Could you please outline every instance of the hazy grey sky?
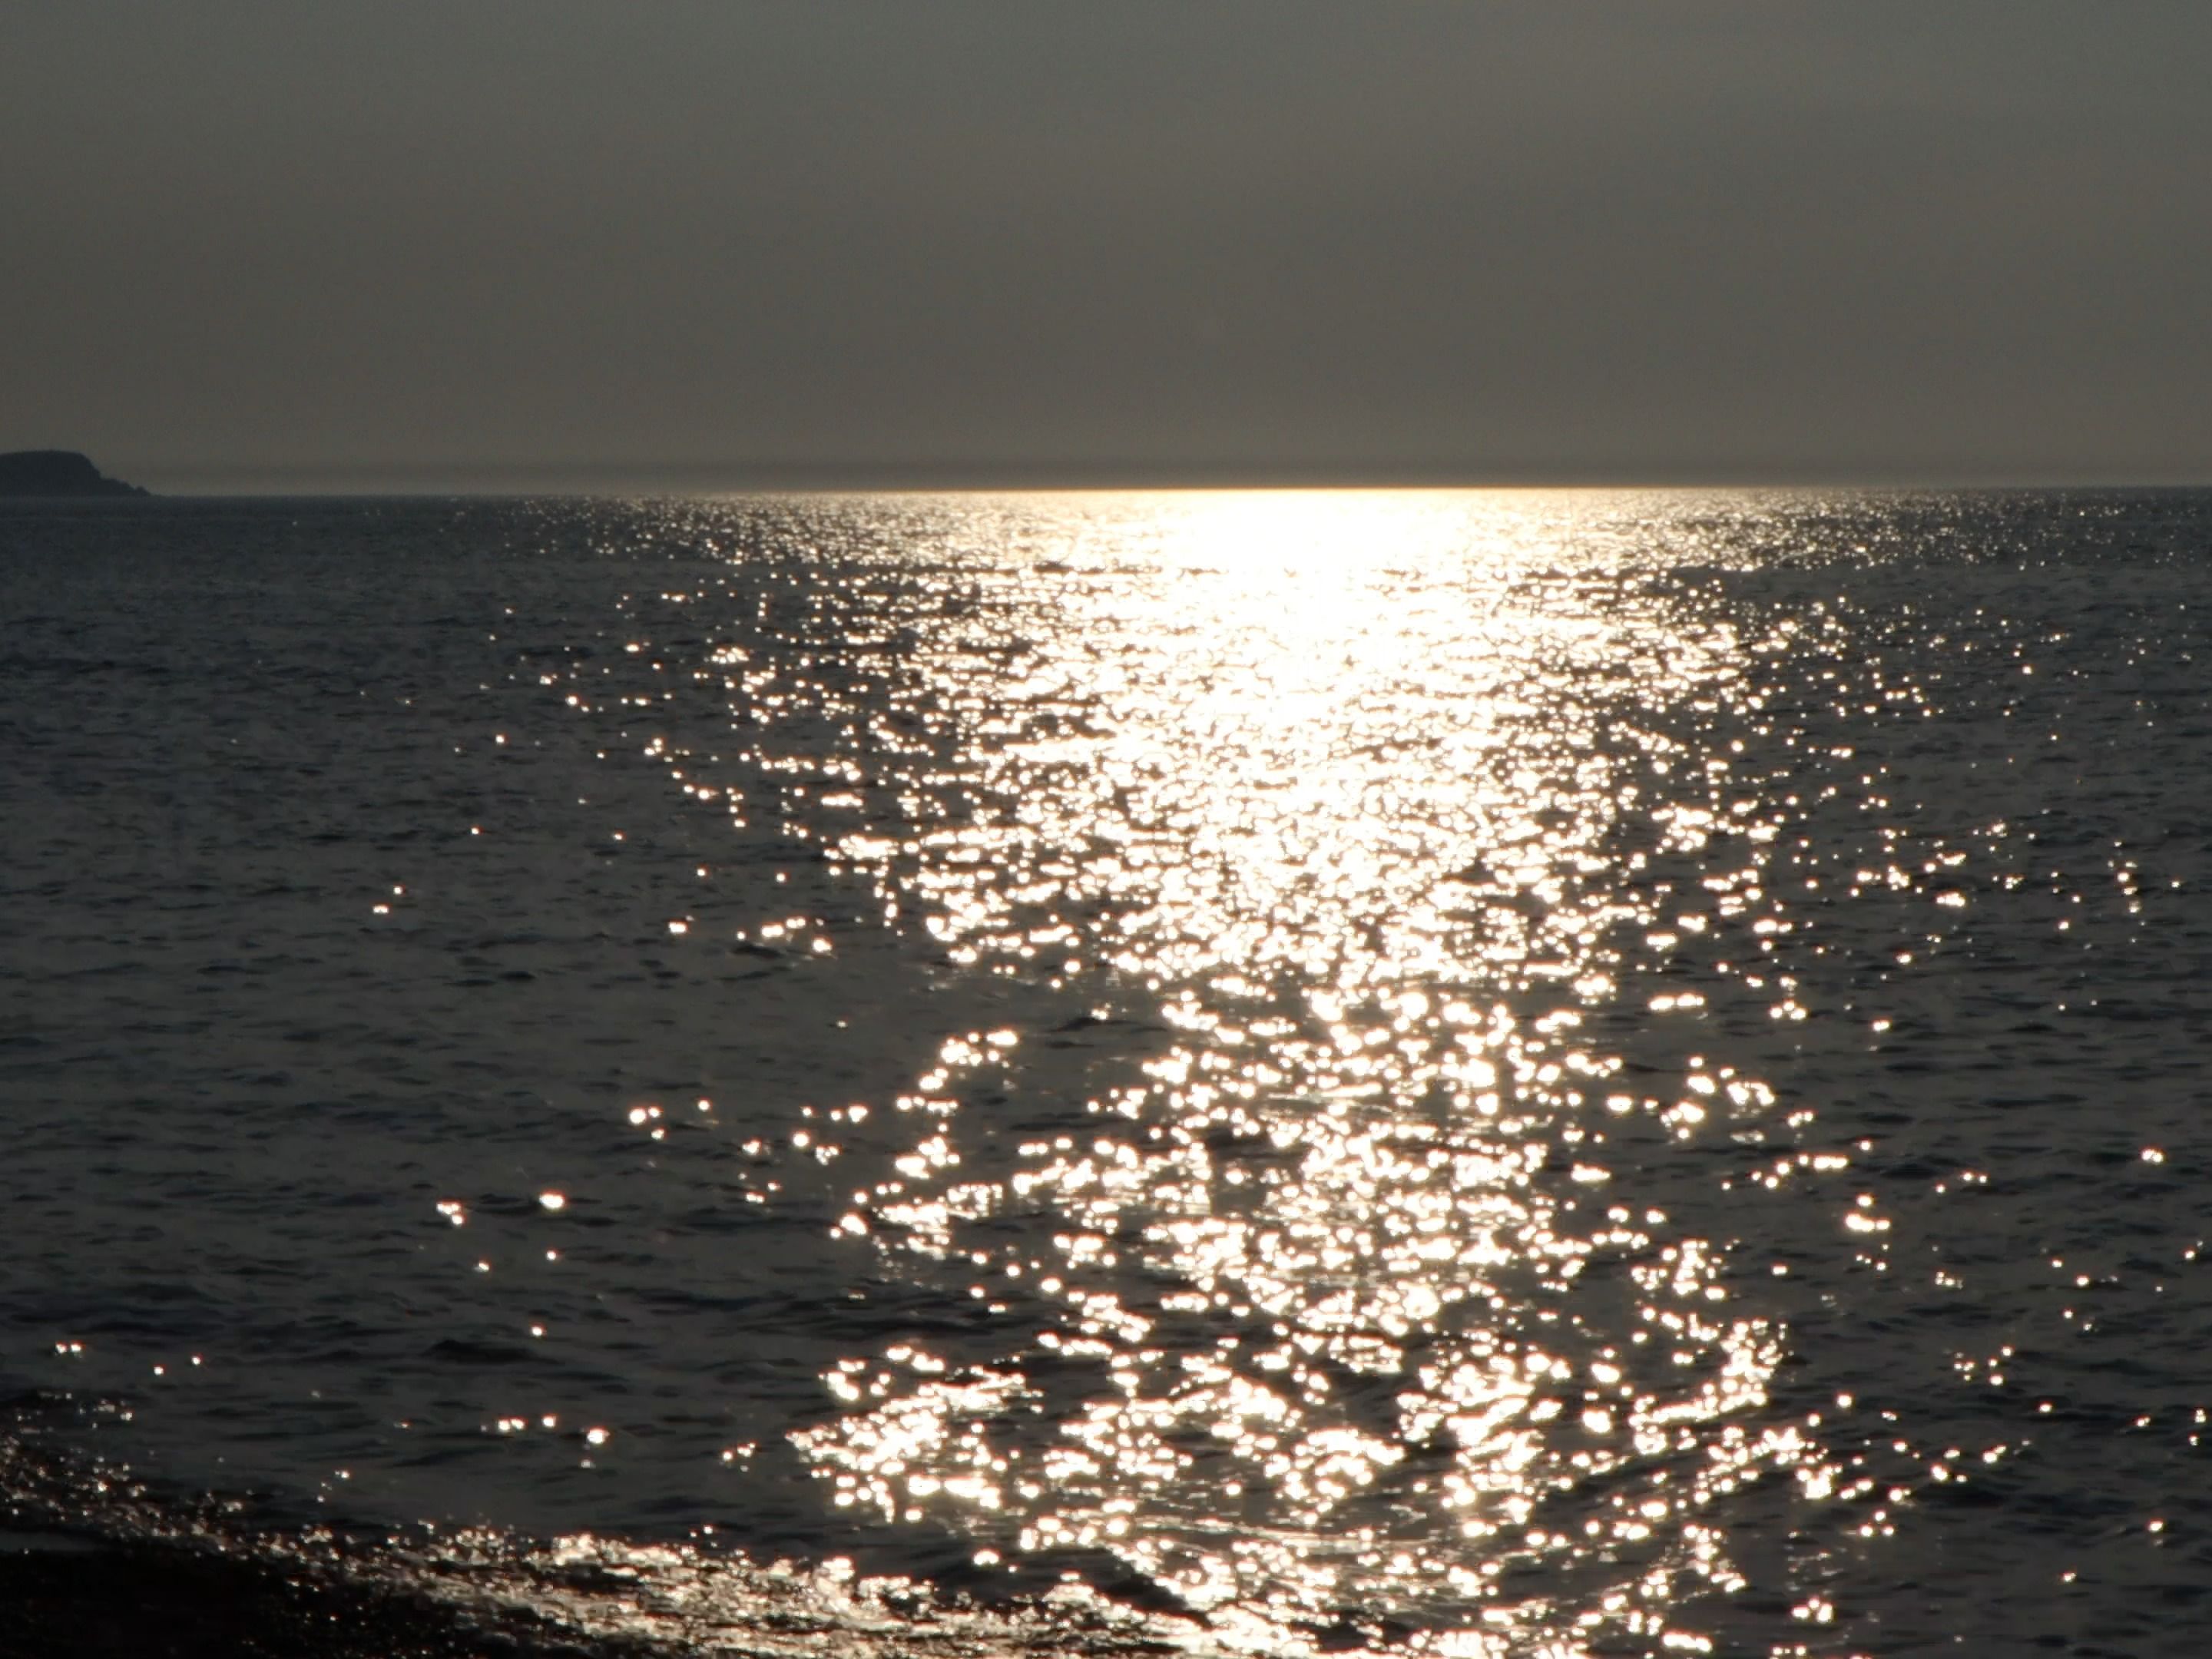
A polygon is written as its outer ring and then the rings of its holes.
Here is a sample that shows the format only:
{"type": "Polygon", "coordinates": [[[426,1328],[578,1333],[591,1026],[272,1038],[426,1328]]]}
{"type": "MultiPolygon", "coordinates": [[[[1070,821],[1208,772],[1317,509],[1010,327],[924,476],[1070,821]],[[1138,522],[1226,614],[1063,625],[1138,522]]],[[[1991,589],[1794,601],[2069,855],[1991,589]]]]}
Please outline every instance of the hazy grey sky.
{"type": "Polygon", "coordinates": [[[337,0],[14,1],[0,7],[0,447],[67,445],[155,488],[214,485],[1235,476],[1500,479],[2212,478],[2212,4],[2203,0],[1479,4],[904,0],[898,4],[337,0]]]}

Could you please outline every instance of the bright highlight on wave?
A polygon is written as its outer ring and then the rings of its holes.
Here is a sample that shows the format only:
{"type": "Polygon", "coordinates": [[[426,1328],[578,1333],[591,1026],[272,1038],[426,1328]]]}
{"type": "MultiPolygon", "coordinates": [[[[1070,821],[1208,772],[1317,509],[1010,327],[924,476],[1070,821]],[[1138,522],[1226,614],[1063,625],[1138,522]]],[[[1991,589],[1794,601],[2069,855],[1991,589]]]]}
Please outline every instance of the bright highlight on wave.
{"type": "MultiPolygon", "coordinates": [[[[1685,1601],[1741,1587],[1719,1510],[1762,1475],[1825,1493],[1850,1483],[1822,1449],[1819,1414],[1788,1421],[1769,1408],[1787,1334],[1732,1288],[1731,1243],[1651,1199],[1684,1188],[1666,1147],[1796,1139],[1811,1114],[1779,1122],[1775,1088],[1696,1053],[1705,994],[1681,981],[1680,937],[1740,938],[1741,974],[1794,922],[1771,878],[1779,805],[1731,789],[1731,730],[1762,726],[1747,664],[1771,645],[1684,598],[1668,562],[1564,497],[1289,495],[1020,503],[999,524],[903,527],[901,547],[811,596],[819,635],[865,700],[730,647],[722,654],[794,820],[976,970],[1097,993],[1091,1020],[1154,1024],[1151,1057],[1125,1073],[1085,1063],[1079,1019],[1040,1052],[957,1036],[900,1108],[909,1146],[840,1224],[896,1273],[961,1274],[996,1351],[954,1360],[907,1342],[848,1359],[824,1379],[841,1414],[793,1439],[855,1513],[964,1531],[984,1559],[1054,1550],[1112,1557],[1244,1645],[1420,1628],[1441,1652],[1502,1653],[1545,1634],[1607,1627],[1656,1637],[1685,1601]],[[851,721],[836,753],[777,745],[776,717],[851,721]],[[1052,1121],[1010,1126],[983,1103],[1014,1067],[1052,1121]]],[[[1786,975],[1766,988],[1778,1018],[1803,1018],[1786,975]]]]}

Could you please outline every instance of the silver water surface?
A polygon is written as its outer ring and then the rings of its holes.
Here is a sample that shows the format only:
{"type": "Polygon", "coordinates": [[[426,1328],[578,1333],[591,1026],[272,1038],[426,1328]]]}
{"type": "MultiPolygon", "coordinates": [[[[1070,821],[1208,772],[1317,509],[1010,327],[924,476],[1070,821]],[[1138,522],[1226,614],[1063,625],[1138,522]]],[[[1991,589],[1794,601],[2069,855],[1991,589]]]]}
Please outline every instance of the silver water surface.
{"type": "Polygon", "coordinates": [[[498,1583],[587,1626],[715,1640],[1174,1643],[1254,1650],[1881,1652],[2068,1631],[2082,1650],[2185,1651],[2207,1545],[2191,1474],[2201,1409],[2203,795],[2205,501],[2195,496],[1297,495],[842,500],[317,510],[304,537],[265,512],[215,527],[198,568],[248,586],[210,600],[106,521],[107,566],[171,592],[143,611],[119,580],[40,615],[11,670],[70,677],[15,773],[10,866],[41,923],[21,933],[12,1202],[41,1240],[7,1294],[19,1373],[127,1417],[94,1437],[216,1490],[250,1479],[348,1516],[568,1534],[541,1553],[486,1534],[401,1553],[434,1582],[498,1583]],[[277,766],[230,837],[155,732],[277,766]],[[957,1630],[941,1594],[1065,1580],[1020,1623],[957,1630]],[[145,864],[146,824],[113,810],[119,777],[166,804],[175,853],[145,864]],[[564,1588],[584,1559],[632,1586],[615,1601],[564,1588]],[[24,842],[26,799],[76,827],[24,842]]]}

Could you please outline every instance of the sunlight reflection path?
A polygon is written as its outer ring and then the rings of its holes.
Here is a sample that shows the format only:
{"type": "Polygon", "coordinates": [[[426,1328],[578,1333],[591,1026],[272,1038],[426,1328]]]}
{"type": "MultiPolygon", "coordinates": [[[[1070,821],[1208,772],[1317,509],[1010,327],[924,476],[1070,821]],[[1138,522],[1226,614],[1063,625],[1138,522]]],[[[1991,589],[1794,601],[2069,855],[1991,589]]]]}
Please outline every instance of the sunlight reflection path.
{"type": "Polygon", "coordinates": [[[1674,1047],[1670,1079],[1625,1052],[1703,1003],[1688,987],[1631,1004],[1624,985],[1665,976],[1669,929],[1699,926],[1657,866],[1771,828],[1715,816],[1726,758],[1685,747],[1682,712],[1741,696],[1747,642],[1723,617],[1694,618],[1614,547],[1578,543],[1572,506],[1542,498],[1292,495],[1088,503],[903,584],[894,701],[878,731],[909,834],[855,826],[832,843],[969,964],[1083,982],[1109,968],[1101,1019],[1138,1012],[1168,1028],[1151,1060],[1017,1142],[966,1103],[983,1073],[1015,1063],[1012,1033],[959,1036],[902,1107],[919,1129],[896,1175],[862,1194],[846,1225],[885,1249],[972,1267],[971,1295],[1030,1334],[991,1367],[953,1366],[914,1342],[851,1361],[829,1381],[845,1413],[798,1440],[847,1503],[896,1520],[954,1515],[981,1549],[1104,1551],[1261,1646],[1299,1630],[1409,1615],[1485,1641],[1551,1627],[1567,1608],[1656,1637],[1684,1595],[1740,1583],[1710,1506],[1761,1471],[1833,1485],[1814,1440],[1760,1417],[1782,1336],[1729,1288],[1723,1248],[1632,1198],[1653,1147],[1766,1114],[1773,1091],[1674,1047]]]}

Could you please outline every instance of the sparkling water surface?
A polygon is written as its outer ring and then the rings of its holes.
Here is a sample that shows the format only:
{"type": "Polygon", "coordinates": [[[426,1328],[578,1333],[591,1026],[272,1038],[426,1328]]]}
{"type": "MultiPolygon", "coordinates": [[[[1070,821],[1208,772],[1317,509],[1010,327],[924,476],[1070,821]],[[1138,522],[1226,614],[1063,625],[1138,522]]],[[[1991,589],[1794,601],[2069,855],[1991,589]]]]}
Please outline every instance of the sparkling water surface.
{"type": "Polygon", "coordinates": [[[586,1631],[713,1650],[1886,1654],[1960,1650],[2194,1654],[2212,1608],[2212,1509],[2197,1472],[2207,1377],[2208,850],[2212,497],[2180,492],[1880,495],[1662,493],[750,498],[686,501],[182,501],[0,509],[1,1385],[15,1395],[0,1468],[21,1525],[172,1532],[272,1551],[355,1539],[354,1570],[526,1602],[586,1631]]]}

